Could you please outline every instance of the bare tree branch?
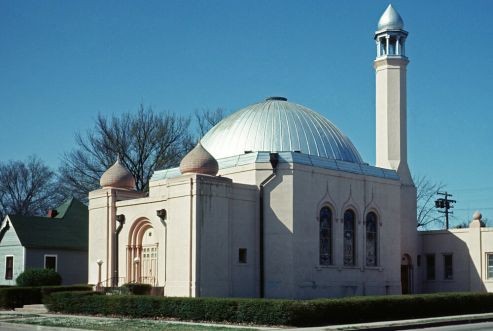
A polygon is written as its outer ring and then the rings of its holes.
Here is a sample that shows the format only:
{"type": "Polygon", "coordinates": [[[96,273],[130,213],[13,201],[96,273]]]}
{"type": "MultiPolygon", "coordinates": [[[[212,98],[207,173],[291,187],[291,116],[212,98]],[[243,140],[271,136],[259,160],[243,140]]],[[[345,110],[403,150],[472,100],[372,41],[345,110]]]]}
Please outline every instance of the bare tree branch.
{"type": "Polygon", "coordinates": [[[205,135],[208,131],[225,117],[227,116],[227,112],[222,108],[218,108],[214,110],[207,109],[195,110],[194,115],[199,131],[200,136],[198,139],[205,135]]]}
{"type": "Polygon", "coordinates": [[[20,161],[11,161],[5,164],[0,164],[0,216],[3,218],[6,214],[27,215],[43,215],[51,208],[58,205],[64,197],[59,193],[54,172],[49,169],[39,158],[31,155],[26,162],[20,161]]]}
{"type": "Polygon", "coordinates": [[[435,207],[434,202],[437,192],[443,189],[445,185],[441,183],[435,183],[425,176],[413,178],[417,189],[417,227],[424,229],[434,224],[441,226],[443,226],[443,219],[440,215],[435,207]]]}
{"type": "Polygon", "coordinates": [[[116,161],[117,156],[120,156],[121,161],[134,176],[137,190],[147,192],[149,180],[155,170],[177,166],[184,155],[191,147],[191,137],[189,131],[190,119],[169,113],[156,113],[150,108],[145,109],[142,104],[136,113],[125,113],[119,116],[106,117],[100,114],[97,118],[94,129],[88,131],[85,135],[76,134],[76,149],[64,155],[59,169],[61,182],[64,189],[82,201],[86,201],[88,192],[98,188],[101,175],[116,161]]]}

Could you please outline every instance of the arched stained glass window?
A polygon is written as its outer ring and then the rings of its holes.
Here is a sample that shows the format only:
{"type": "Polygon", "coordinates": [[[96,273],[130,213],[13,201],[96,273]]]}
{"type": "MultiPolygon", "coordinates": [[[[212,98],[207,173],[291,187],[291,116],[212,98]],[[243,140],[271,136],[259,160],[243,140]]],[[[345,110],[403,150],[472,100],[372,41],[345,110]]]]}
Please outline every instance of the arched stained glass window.
{"type": "Polygon", "coordinates": [[[369,212],[366,217],[366,266],[377,266],[377,239],[378,241],[377,234],[377,215],[373,212],[369,212]]]}
{"type": "Polygon", "coordinates": [[[319,226],[319,234],[320,242],[319,261],[320,265],[332,265],[332,212],[329,207],[324,207],[320,209],[319,226]]]}
{"type": "Polygon", "coordinates": [[[355,213],[351,210],[346,210],[344,214],[344,237],[343,241],[344,261],[344,265],[349,265],[347,266],[355,265],[355,213]]]}

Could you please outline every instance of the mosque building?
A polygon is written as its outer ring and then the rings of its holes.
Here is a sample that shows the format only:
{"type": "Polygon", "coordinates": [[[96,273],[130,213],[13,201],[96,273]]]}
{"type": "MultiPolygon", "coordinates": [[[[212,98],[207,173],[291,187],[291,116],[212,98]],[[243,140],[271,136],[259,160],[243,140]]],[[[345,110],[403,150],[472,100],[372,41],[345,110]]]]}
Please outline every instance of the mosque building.
{"type": "Polygon", "coordinates": [[[118,161],[104,173],[100,181],[102,188],[89,193],[89,283],[110,286],[131,282],[149,283],[166,296],[198,297],[202,296],[286,298],[301,299],[355,295],[382,295],[433,291],[436,286],[426,282],[426,271],[420,260],[432,250],[437,233],[418,234],[416,227],[416,191],[407,162],[406,85],[406,41],[408,34],[399,15],[390,4],[379,20],[375,35],[376,47],[376,166],[366,164],[349,138],[324,116],[284,97],[271,97],[233,113],[214,126],[182,160],[179,167],[156,171],[150,181],[148,196],[135,190],[135,182],[129,171],[118,161]]]}

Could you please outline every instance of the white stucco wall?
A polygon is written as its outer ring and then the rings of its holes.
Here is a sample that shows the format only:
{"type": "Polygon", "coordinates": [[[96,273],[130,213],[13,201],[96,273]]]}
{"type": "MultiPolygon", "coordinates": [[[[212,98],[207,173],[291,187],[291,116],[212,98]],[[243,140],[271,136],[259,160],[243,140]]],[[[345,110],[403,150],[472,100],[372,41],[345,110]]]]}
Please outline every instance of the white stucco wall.
{"type": "Polygon", "coordinates": [[[431,231],[424,231],[419,233],[422,242],[421,253],[421,264],[419,274],[423,285],[422,292],[461,291],[488,292],[493,292],[493,278],[488,279],[487,268],[487,255],[493,252],[493,228],[469,227],[471,228],[431,231]],[[426,280],[426,254],[435,254],[435,280],[426,280]],[[444,263],[443,258],[444,254],[452,254],[453,258],[453,279],[444,279],[444,263]]]}
{"type": "Polygon", "coordinates": [[[295,222],[293,230],[295,246],[293,248],[294,255],[292,268],[294,277],[293,297],[308,298],[356,295],[380,295],[400,293],[400,243],[398,239],[401,225],[400,220],[399,182],[373,177],[314,168],[294,164],[294,215],[295,222]],[[335,221],[333,225],[333,266],[319,266],[319,233],[318,212],[323,205],[328,205],[333,209],[335,221]],[[346,209],[352,209],[356,215],[355,243],[356,247],[355,266],[343,266],[343,214],[346,209]],[[374,211],[378,216],[378,267],[366,267],[365,242],[365,216],[370,211],[374,211]]]}
{"type": "MultiPolygon", "coordinates": [[[[273,298],[311,298],[356,295],[380,295],[400,293],[401,223],[402,219],[401,182],[396,180],[284,162],[279,164],[276,175],[265,185],[264,196],[265,207],[264,220],[265,296],[273,298]],[[329,205],[334,212],[333,231],[333,265],[319,266],[319,210],[324,205],[329,205]],[[356,212],[355,240],[356,262],[354,266],[343,266],[343,213],[348,207],[356,212]],[[365,250],[365,217],[370,210],[378,214],[378,266],[366,267],[365,250]]],[[[259,184],[272,174],[271,163],[255,163],[226,169],[218,177],[192,174],[151,182],[149,197],[141,197],[137,194],[111,189],[98,190],[90,194],[90,223],[89,282],[96,284],[98,275],[96,259],[104,259],[102,280],[112,277],[111,266],[116,261],[111,252],[111,244],[116,226],[115,215],[124,214],[126,221],[119,236],[118,260],[121,282],[135,281],[135,274],[132,249],[127,246],[132,240],[136,225],[144,223],[153,229],[153,240],[158,243],[156,279],[155,286],[163,287],[166,296],[222,296],[255,297],[260,296],[259,249],[259,184]],[[239,249],[246,249],[246,264],[239,261],[239,249]],[[161,209],[168,211],[163,223],[155,212],[161,209]]]]}

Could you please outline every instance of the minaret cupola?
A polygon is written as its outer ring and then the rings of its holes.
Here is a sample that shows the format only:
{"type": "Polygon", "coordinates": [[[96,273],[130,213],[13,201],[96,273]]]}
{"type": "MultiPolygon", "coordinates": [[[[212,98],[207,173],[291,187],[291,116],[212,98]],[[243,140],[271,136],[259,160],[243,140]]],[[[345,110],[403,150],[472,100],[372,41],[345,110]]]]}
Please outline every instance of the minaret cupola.
{"type": "Polygon", "coordinates": [[[389,3],[389,5],[381,17],[378,23],[377,30],[375,33],[375,38],[377,46],[377,58],[389,56],[390,57],[405,57],[405,43],[408,33],[404,29],[404,23],[398,12],[389,3]]]}

